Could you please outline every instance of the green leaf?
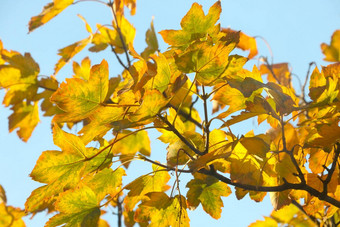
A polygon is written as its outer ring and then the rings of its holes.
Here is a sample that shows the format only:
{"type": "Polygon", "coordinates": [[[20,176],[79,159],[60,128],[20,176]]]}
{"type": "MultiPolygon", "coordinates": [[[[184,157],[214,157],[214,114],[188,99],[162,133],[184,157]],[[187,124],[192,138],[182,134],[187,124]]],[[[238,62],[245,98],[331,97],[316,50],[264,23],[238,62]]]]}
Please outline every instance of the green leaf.
{"type": "Polygon", "coordinates": [[[54,143],[60,147],[63,151],[44,151],[39,158],[30,176],[36,181],[48,184],[34,190],[26,202],[25,206],[27,211],[34,212],[46,208],[46,205],[52,201],[54,196],[70,188],[74,188],[82,178],[82,176],[100,168],[105,168],[111,162],[112,154],[111,156],[104,152],[99,153],[99,149],[89,148],[85,148],[85,146],[79,137],[65,132],[55,125],[54,128],[54,143]]]}
{"type": "Polygon", "coordinates": [[[77,188],[66,192],[61,194],[58,200],[55,205],[56,208],[60,213],[52,217],[46,224],[46,226],[51,227],[58,226],[64,224],[64,226],[97,226],[99,219],[100,215],[99,202],[97,199],[96,195],[90,188],[86,186],[82,186],[81,188],[77,188]]]}
{"type": "Polygon", "coordinates": [[[172,46],[181,46],[186,45],[190,43],[194,40],[205,37],[208,34],[212,36],[216,35],[219,31],[219,25],[215,26],[215,25],[218,20],[220,16],[221,10],[221,4],[219,0],[210,8],[208,13],[209,14],[205,15],[201,5],[194,3],[191,8],[188,12],[183,18],[181,22],[181,26],[182,30],[164,30],[160,32],[165,42],[172,46]]]}
{"type": "Polygon", "coordinates": [[[212,46],[206,42],[202,42],[195,45],[190,46],[185,52],[179,55],[175,55],[175,61],[178,69],[185,73],[190,73],[195,72],[197,81],[204,85],[210,85],[220,77],[226,68],[228,64],[228,56],[230,52],[235,48],[236,43],[231,43],[227,45],[223,43],[219,43],[212,46]]]}
{"type": "Polygon", "coordinates": [[[84,184],[91,188],[96,195],[98,201],[100,201],[104,199],[106,195],[110,194],[112,196],[116,196],[120,191],[122,183],[122,177],[126,175],[124,170],[123,168],[119,168],[114,171],[110,168],[107,168],[99,172],[92,177],[87,178],[84,180],[84,184]]]}
{"type": "Polygon", "coordinates": [[[223,203],[220,197],[223,196],[228,197],[231,193],[231,188],[226,184],[213,177],[208,176],[208,177],[202,175],[201,177],[192,180],[185,186],[189,189],[187,193],[187,201],[189,208],[194,209],[201,203],[205,211],[212,217],[216,219],[220,219],[222,210],[223,203]]]}
{"type": "Polygon", "coordinates": [[[32,17],[29,23],[29,32],[30,32],[37,28],[46,23],[54,17],[56,16],[66,8],[73,3],[73,0],[54,0],[54,1],[44,6],[43,10],[39,15],[32,17]]]}
{"type": "Polygon", "coordinates": [[[104,102],[108,91],[108,87],[109,83],[108,78],[108,63],[104,60],[98,65],[94,65],[91,69],[90,77],[88,81],[82,79],[76,78],[66,79],[66,83],[63,82],[55,93],[51,97],[51,101],[57,104],[59,108],[66,112],[65,113],[56,115],[53,119],[58,122],[73,121],[78,121],[83,119],[89,116],[100,104],[104,102]]]}

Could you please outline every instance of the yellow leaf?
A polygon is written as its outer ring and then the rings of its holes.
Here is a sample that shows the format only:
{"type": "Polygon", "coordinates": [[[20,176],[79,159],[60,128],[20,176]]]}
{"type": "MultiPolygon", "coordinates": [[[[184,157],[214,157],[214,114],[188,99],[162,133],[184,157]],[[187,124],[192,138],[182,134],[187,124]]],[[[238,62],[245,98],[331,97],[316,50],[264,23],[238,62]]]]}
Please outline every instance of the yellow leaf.
{"type": "Polygon", "coordinates": [[[182,30],[164,30],[160,32],[165,42],[173,46],[182,46],[191,43],[191,41],[203,38],[208,35],[212,36],[216,36],[219,31],[219,25],[215,26],[215,25],[218,20],[220,16],[221,10],[221,4],[218,0],[209,10],[208,14],[205,15],[201,5],[194,3],[191,8],[181,21],[181,26],[182,30]]]}
{"type": "Polygon", "coordinates": [[[29,23],[29,32],[30,32],[37,28],[46,23],[61,12],[66,8],[73,3],[73,0],[54,0],[54,1],[44,6],[43,10],[39,15],[32,17],[29,23]]]}
{"type": "Polygon", "coordinates": [[[22,102],[24,103],[14,105],[11,109],[13,110],[13,112],[9,117],[9,131],[11,132],[17,128],[20,128],[17,132],[18,136],[24,141],[27,142],[36,126],[39,122],[39,115],[38,104],[36,101],[33,105],[29,104],[26,104],[26,102],[22,102]]]}
{"type": "Polygon", "coordinates": [[[51,101],[57,104],[57,106],[66,113],[55,115],[54,120],[58,122],[73,121],[78,121],[87,117],[95,110],[104,102],[108,91],[108,83],[109,85],[108,76],[108,64],[104,59],[100,65],[94,65],[91,69],[90,77],[88,81],[78,78],[65,79],[67,83],[63,82],[55,93],[51,97],[51,101]]]}
{"type": "Polygon", "coordinates": [[[339,54],[340,48],[340,30],[336,30],[333,34],[332,36],[330,45],[325,44],[327,43],[322,43],[321,45],[321,49],[323,53],[325,56],[324,60],[327,61],[335,62],[339,62],[340,60],[340,52],[339,54]]]}
{"type": "Polygon", "coordinates": [[[55,70],[54,75],[56,75],[61,68],[70,61],[71,57],[72,58],[78,53],[86,46],[89,44],[92,38],[91,36],[82,40],[72,44],[59,50],[58,56],[59,54],[61,57],[61,58],[57,63],[55,66],[55,70]]]}
{"type": "Polygon", "coordinates": [[[76,74],[72,77],[76,78],[80,78],[85,80],[89,80],[91,68],[91,62],[89,58],[87,57],[82,60],[81,64],[80,66],[77,62],[73,62],[73,72],[76,74]]]}
{"type": "Polygon", "coordinates": [[[163,169],[158,166],[154,165],[153,164],[153,169],[155,172],[151,175],[145,175],[138,178],[133,181],[126,186],[125,185],[125,189],[130,190],[124,200],[125,210],[129,211],[133,210],[135,206],[139,201],[143,200],[148,197],[147,196],[146,194],[150,192],[161,192],[166,191],[169,187],[165,184],[170,180],[170,176],[169,173],[165,171],[160,171],[163,169]]]}
{"type": "Polygon", "coordinates": [[[168,102],[162,94],[157,90],[147,90],[143,96],[143,100],[141,105],[129,118],[133,121],[139,121],[148,119],[153,117],[157,115],[160,111],[160,110],[164,108],[168,102]]]}
{"type": "MultiPolygon", "coordinates": [[[[141,212],[140,210],[144,210],[142,212],[147,213],[150,219],[150,227],[167,226],[178,226],[189,227],[189,218],[186,209],[186,201],[184,197],[179,195],[174,197],[170,198],[163,192],[152,192],[147,194],[148,200],[143,201],[139,206],[138,210],[135,212],[141,212]]],[[[138,216],[134,218],[138,220],[138,216]]]]}

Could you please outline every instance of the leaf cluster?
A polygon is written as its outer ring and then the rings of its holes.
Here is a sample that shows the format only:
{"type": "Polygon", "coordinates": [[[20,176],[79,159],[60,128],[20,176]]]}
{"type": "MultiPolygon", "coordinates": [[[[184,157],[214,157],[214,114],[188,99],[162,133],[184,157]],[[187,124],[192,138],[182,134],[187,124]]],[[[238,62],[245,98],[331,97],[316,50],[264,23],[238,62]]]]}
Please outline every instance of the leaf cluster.
{"type": "MultiPolygon", "coordinates": [[[[60,60],[56,63],[54,76],[48,77],[39,77],[39,66],[29,53],[21,54],[15,51],[6,50],[0,41],[0,88],[5,90],[4,105],[13,111],[9,118],[9,132],[16,130],[20,139],[26,142],[39,122],[40,111],[46,116],[52,116],[53,141],[60,149],[43,151],[30,175],[33,180],[44,184],[32,192],[25,204],[25,211],[7,205],[4,190],[0,186],[0,223],[6,226],[24,226],[21,217],[46,210],[57,213],[47,222],[45,226],[105,226],[109,224],[101,218],[109,206],[117,209],[118,225],[134,226],[137,222],[140,226],[189,226],[188,209],[196,209],[200,204],[206,213],[216,219],[221,217],[223,202],[221,197],[228,197],[232,192],[230,186],[234,186],[236,198],[241,199],[247,195],[256,202],[261,202],[268,193],[274,209],[271,215],[250,226],[276,226],[280,224],[311,226],[331,224],[339,224],[340,193],[339,178],[340,131],[339,123],[340,93],[339,30],[333,34],[330,44],[320,45],[326,60],[336,63],[324,67],[320,70],[316,67],[301,88],[293,88],[292,75],[287,63],[269,63],[265,58],[260,65],[248,70],[245,64],[258,55],[256,39],[240,31],[222,28],[218,21],[222,11],[220,0],[211,6],[208,12],[204,12],[201,5],[194,3],[181,21],[179,30],[164,30],[159,33],[169,46],[165,52],[160,52],[153,22],[146,34],[147,47],[139,54],[134,48],[135,29],[125,16],[124,9],[128,8],[131,15],[135,14],[136,4],[134,0],[105,1],[96,1],[108,7],[113,16],[112,26],[98,25],[95,33],[83,17],[89,36],[59,50],[60,60]],[[73,75],[62,83],[57,80],[57,72],[85,47],[94,53],[110,49],[122,68],[121,75],[113,76],[109,73],[109,63],[105,60],[92,66],[90,58],[86,57],[79,63],[73,62],[73,75]],[[256,134],[252,130],[241,136],[235,135],[232,130],[233,126],[256,117],[258,125],[267,122],[269,128],[266,133],[256,134]],[[149,131],[159,131],[159,140],[167,145],[165,161],[161,162],[152,159],[149,131]],[[127,184],[123,184],[123,177],[131,171],[139,172],[130,164],[140,160],[150,163],[152,168],[151,172],[138,177],[127,184]],[[181,174],[191,174],[191,180],[185,185],[187,194],[181,194],[181,174]],[[236,49],[249,52],[246,57],[234,53],[236,49]],[[80,130],[70,134],[66,128],[73,129],[76,124],[80,130]],[[213,102],[212,109],[208,109],[208,102],[213,102]],[[304,93],[309,80],[308,94],[304,93]],[[171,178],[175,184],[169,185],[171,178]]],[[[29,21],[30,32],[46,23],[68,7],[81,2],[72,0],[55,0],[45,6],[42,12],[29,21]]]]}

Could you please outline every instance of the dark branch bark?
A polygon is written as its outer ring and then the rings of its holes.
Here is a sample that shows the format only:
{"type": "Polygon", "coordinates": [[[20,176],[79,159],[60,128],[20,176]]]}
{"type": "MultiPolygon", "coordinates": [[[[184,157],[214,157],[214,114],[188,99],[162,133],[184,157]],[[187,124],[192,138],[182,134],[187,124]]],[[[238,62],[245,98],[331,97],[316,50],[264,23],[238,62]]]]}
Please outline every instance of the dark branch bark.
{"type": "Polygon", "coordinates": [[[203,155],[204,153],[200,151],[191,144],[187,139],[183,137],[173,125],[164,117],[159,114],[158,113],[158,117],[168,126],[170,131],[171,131],[184,143],[193,151],[197,154],[199,155],[203,155]]]}

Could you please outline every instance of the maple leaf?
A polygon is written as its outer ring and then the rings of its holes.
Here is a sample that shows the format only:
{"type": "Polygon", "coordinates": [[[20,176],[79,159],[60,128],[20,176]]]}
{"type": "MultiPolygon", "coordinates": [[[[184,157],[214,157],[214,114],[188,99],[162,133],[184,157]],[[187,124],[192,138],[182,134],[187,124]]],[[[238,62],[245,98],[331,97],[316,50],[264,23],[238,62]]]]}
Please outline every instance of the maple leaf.
{"type": "Polygon", "coordinates": [[[136,9],[136,0],[117,0],[113,2],[114,6],[114,9],[117,14],[124,14],[124,6],[130,9],[130,13],[131,15],[135,15],[136,9]]]}
{"type": "Polygon", "coordinates": [[[231,194],[231,190],[229,186],[213,177],[196,174],[198,177],[188,182],[186,186],[189,189],[187,193],[187,202],[190,209],[195,209],[201,203],[204,210],[211,216],[216,219],[220,219],[221,215],[223,203],[220,197],[222,196],[226,197],[231,194]]]}
{"type": "Polygon", "coordinates": [[[31,32],[35,29],[43,25],[56,16],[73,3],[73,0],[54,0],[54,1],[44,6],[43,10],[39,15],[32,17],[29,23],[29,32],[31,32]]]}
{"type": "Polygon", "coordinates": [[[93,52],[98,52],[103,50],[107,48],[107,46],[112,45],[115,49],[115,53],[124,53],[126,48],[133,43],[136,31],[130,22],[122,15],[118,16],[117,14],[117,24],[113,22],[114,29],[110,29],[106,27],[99,24],[97,26],[98,32],[94,34],[93,39],[91,40],[94,45],[89,50],[93,52]],[[117,30],[119,26],[119,31],[117,30]]]}
{"type": "Polygon", "coordinates": [[[61,194],[55,205],[56,208],[60,213],[52,217],[46,224],[47,227],[52,227],[61,225],[66,224],[65,226],[96,226],[99,220],[100,212],[99,206],[99,202],[96,195],[90,188],[86,186],[82,186],[82,187],[67,191],[61,194]]]}
{"type": "Polygon", "coordinates": [[[122,139],[115,143],[112,149],[113,154],[121,154],[120,158],[125,167],[128,167],[130,163],[127,161],[133,159],[135,154],[139,152],[144,155],[149,156],[150,156],[151,152],[150,141],[147,131],[141,131],[134,133],[131,132],[133,131],[126,130],[121,131],[116,138],[119,139],[123,137],[125,137],[126,138],[122,139]]]}
{"type": "Polygon", "coordinates": [[[150,27],[147,31],[145,36],[146,36],[145,40],[148,46],[147,46],[141,54],[141,55],[144,59],[148,59],[149,56],[155,52],[159,50],[159,48],[156,33],[154,27],[153,21],[152,19],[150,27]]]}
{"type": "Polygon", "coordinates": [[[71,121],[78,121],[87,117],[103,103],[106,97],[108,90],[108,63],[104,60],[98,65],[94,65],[91,69],[90,77],[88,81],[83,80],[78,78],[66,79],[66,84],[64,81],[55,93],[51,97],[51,101],[57,104],[58,107],[66,113],[59,114],[54,117],[54,120],[58,122],[71,121]]]}
{"type": "Polygon", "coordinates": [[[129,116],[129,119],[136,122],[137,121],[145,120],[151,118],[155,116],[159,113],[161,109],[165,107],[168,102],[168,100],[157,90],[147,90],[143,96],[143,100],[140,106],[133,114],[133,115],[129,116]]]}
{"type": "Polygon", "coordinates": [[[114,122],[117,122],[123,119],[125,110],[121,107],[101,106],[94,110],[88,118],[90,122],[82,128],[79,132],[80,135],[82,135],[82,141],[86,144],[98,137],[105,135],[108,131],[114,127],[114,122]]]}
{"type": "Polygon", "coordinates": [[[17,104],[12,107],[13,112],[9,117],[9,132],[11,132],[18,128],[17,133],[20,139],[21,139],[26,142],[27,142],[36,126],[39,122],[39,116],[38,103],[36,102],[32,105],[25,102],[19,104],[17,104]]]}
{"type": "Polygon", "coordinates": [[[228,65],[228,61],[227,61],[229,53],[234,49],[236,43],[231,43],[227,45],[220,43],[212,46],[204,42],[190,46],[184,53],[175,56],[176,65],[178,66],[178,69],[185,73],[195,72],[197,81],[204,85],[210,85],[220,77],[228,65]]]}
{"type": "Polygon", "coordinates": [[[22,102],[25,100],[28,102],[32,101],[37,92],[38,87],[37,84],[37,77],[39,73],[39,66],[34,60],[28,52],[22,55],[20,53],[13,51],[8,52],[6,49],[1,52],[2,57],[8,64],[4,65],[0,65],[0,87],[7,89],[6,94],[3,100],[3,104],[6,106],[17,104],[22,102]]]}
{"type": "Polygon", "coordinates": [[[288,63],[277,63],[279,64],[267,65],[263,64],[260,66],[260,70],[261,74],[265,75],[265,74],[269,75],[267,77],[268,81],[272,82],[276,82],[287,87],[291,87],[291,73],[289,68],[288,63]]]}
{"type": "Polygon", "coordinates": [[[157,71],[156,75],[151,78],[143,87],[145,89],[156,89],[160,91],[160,92],[164,92],[167,88],[170,82],[171,77],[172,75],[169,64],[166,58],[163,54],[159,53],[159,56],[153,55],[149,56],[156,62],[157,71]]]}
{"type": "Polygon", "coordinates": [[[132,211],[135,206],[138,202],[146,198],[146,194],[150,192],[161,192],[166,191],[169,187],[169,186],[165,184],[169,181],[170,177],[170,175],[165,171],[160,171],[163,170],[159,167],[155,165],[153,165],[153,170],[157,172],[151,175],[145,175],[138,178],[133,181],[127,185],[126,184],[125,189],[130,190],[127,195],[124,199],[124,206],[127,211],[132,211]]]}
{"type": "MultiPolygon", "coordinates": [[[[189,227],[189,218],[186,209],[186,199],[182,196],[176,196],[172,198],[167,196],[164,192],[152,192],[147,194],[148,200],[144,201],[140,204],[138,209],[136,213],[140,212],[147,213],[150,219],[149,227],[162,226],[176,226],[181,225],[179,226],[189,227]]],[[[138,216],[134,218],[138,220],[138,216]]]]}
{"type": "Polygon", "coordinates": [[[104,199],[107,195],[111,195],[113,197],[117,195],[121,190],[122,181],[122,177],[126,175],[125,172],[124,168],[119,168],[115,170],[110,169],[112,168],[107,168],[100,171],[93,176],[88,176],[90,177],[83,179],[83,183],[90,187],[96,195],[98,201],[100,201],[104,199]]]}
{"type": "Polygon", "coordinates": [[[220,16],[221,10],[221,4],[219,0],[210,8],[207,15],[205,15],[201,5],[194,3],[191,8],[181,21],[181,26],[182,30],[164,30],[160,32],[165,42],[172,46],[179,47],[185,45],[187,45],[193,41],[198,39],[203,38],[208,35],[215,36],[219,31],[219,25],[215,26],[215,25],[218,20],[220,16]]]}
{"type": "Polygon", "coordinates": [[[50,76],[52,77],[45,78],[41,78],[38,82],[38,86],[45,89],[43,91],[37,94],[34,98],[36,101],[41,100],[43,100],[40,105],[41,106],[41,110],[44,111],[44,116],[52,116],[56,114],[59,114],[63,112],[53,103],[50,100],[51,95],[55,92],[58,88],[59,83],[58,82],[54,76],[50,76]]]}
{"type": "Polygon", "coordinates": [[[229,28],[222,28],[221,31],[228,34],[233,33],[231,34],[239,33],[239,42],[237,43],[237,47],[243,50],[249,50],[248,58],[250,59],[256,56],[258,53],[256,41],[257,40],[253,37],[249,36],[242,32],[238,32],[229,28]]]}
{"type": "Polygon", "coordinates": [[[24,211],[19,208],[7,205],[7,201],[6,194],[4,189],[1,184],[0,187],[0,225],[3,226],[7,226],[24,227],[26,226],[22,218],[26,215],[24,211]]]}
{"type": "Polygon", "coordinates": [[[33,212],[46,208],[46,203],[50,203],[53,199],[53,196],[58,194],[68,188],[74,188],[80,180],[82,176],[99,168],[103,168],[107,166],[107,164],[111,162],[110,157],[104,152],[98,153],[98,149],[90,148],[86,148],[84,144],[79,137],[65,132],[56,125],[53,127],[54,143],[63,150],[61,151],[52,150],[43,152],[39,158],[30,176],[36,181],[48,184],[34,190],[26,202],[26,210],[33,212]],[[93,156],[90,160],[86,158],[93,156]]]}
{"type": "Polygon", "coordinates": [[[325,56],[324,60],[327,61],[335,62],[339,62],[340,60],[340,55],[339,51],[340,47],[340,30],[336,30],[333,34],[331,38],[331,42],[330,45],[323,43],[321,45],[321,49],[323,53],[325,56]]]}
{"type": "Polygon", "coordinates": [[[56,62],[54,74],[55,76],[63,66],[68,63],[71,59],[72,58],[83,49],[90,43],[93,37],[91,28],[86,21],[82,16],[78,15],[85,23],[86,28],[90,34],[90,36],[80,41],[74,43],[70,45],[59,50],[58,55],[62,56],[61,57],[57,63],[56,62]]]}

